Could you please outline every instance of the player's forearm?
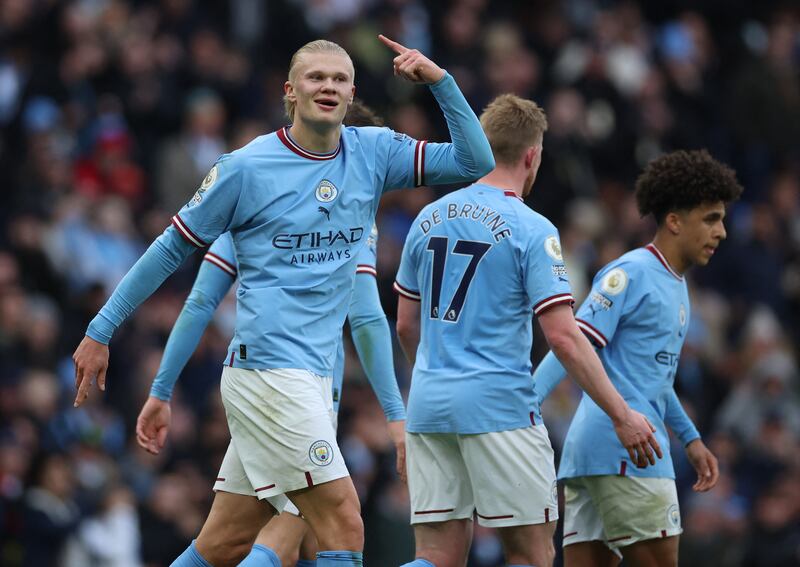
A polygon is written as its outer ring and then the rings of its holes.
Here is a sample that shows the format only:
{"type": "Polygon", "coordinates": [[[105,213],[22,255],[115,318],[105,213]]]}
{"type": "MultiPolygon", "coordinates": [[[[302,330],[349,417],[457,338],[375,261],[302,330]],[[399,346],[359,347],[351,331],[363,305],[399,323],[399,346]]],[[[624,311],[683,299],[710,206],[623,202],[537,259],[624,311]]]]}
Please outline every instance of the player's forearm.
{"type": "Polygon", "coordinates": [[[160,286],[163,282],[196,248],[184,240],[171,225],[147,250],[120,282],[107,302],[90,324],[87,330],[87,336],[103,344],[108,344],[115,331],[130,314],[160,286]]]}
{"type": "Polygon", "coordinates": [[[668,399],[664,419],[665,423],[673,432],[680,441],[684,447],[693,441],[700,438],[699,432],[692,421],[686,413],[674,389],[671,389],[668,399]]]}
{"type": "Polygon", "coordinates": [[[569,374],[575,381],[613,421],[622,420],[628,411],[628,405],[610,381],[601,362],[594,349],[576,326],[574,332],[564,333],[564,336],[551,343],[552,349],[569,374]]]}
{"type": "Polygon", "coordinates": [[[348,317],[355,346],[367,377],[380,403],[388,421],[405,420],[405,408],[397,383],[393,362],[390,330],[381,304],[375,276],[368,274],[358,274],[355,279],[354,290],[349,310],[348,317]]]}
{"type": "Polygon", "coordinates": [[[415,363],[417,349],[419,344],[420,334],[419,326],[412,324],[402,325],[398,322],[397,329],[397,333],[398,341],[406,358],[412,367],[415,363]]]}
{"type": "Polygon", "coordinates": [[[402,398],[397,383],[393,362],[391,343],[391,336],[387,320],[384,315],[382,319],[370,321],[357,327],[351,327],[352,336],[360,359],[367,377],[376,395],[388,421],[405,420],[405,410],[402,398]]]}
{"type": "Polygon", "coordinates": [[[568,375],[564,367],[551,350],[544,358],[537,367],[533,375],[534,381],[534,385],[539,401],[543,402],[558,385],[568,375]]]}
{"type": "Polygon", "coordinates": [[[230,275],[209,263],[204,262],[190,294],[187,299],[181,312],[174,325],[166,344],[160,367],[151,387],[150,395],[164,401],[169,401],[176,382],[195,349],[212,318],[214,312],[234,281],[230,275]]]}
{"type": "Polygon", "coordinates": [[[471,108],[451,75],[446,74],[441,80],[429,86],[442,110],[450,132],[451,144],[444,147],[442,152],[428,151],[426,179],[433,183],[450,183],[477,179],[490,172],[495,166],[494,158],[488,141],[475,114],[471,108]]]}

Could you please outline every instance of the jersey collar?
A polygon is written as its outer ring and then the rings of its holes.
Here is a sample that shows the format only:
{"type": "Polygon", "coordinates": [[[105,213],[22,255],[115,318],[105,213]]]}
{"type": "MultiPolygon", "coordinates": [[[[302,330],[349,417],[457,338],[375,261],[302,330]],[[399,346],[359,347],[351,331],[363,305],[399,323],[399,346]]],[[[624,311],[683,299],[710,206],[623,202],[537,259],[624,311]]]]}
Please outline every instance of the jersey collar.
{"type": "Polygon", "coordinates": [[[672,276],[681,281],[683,281],[683,276],[673,269],[661,251],[651,241],[645,248],[649,251],[656,256],[656,257],[660,262],[672,276]]]}
{"type": "Polygon", "coordinates": [[[317,153],[308,151],[294,141],[289,133],[289,126],[285,126],[277,131],[276,134],[283,144],[293,152],[304,158],[317,161],[331,160],[338,156],[341,150],[342,145],[341,138],[339,143],[334,151],[329,153],[317,153]]]}
{"type": "Polygon", "coordinates": [[[524,201],[516,192],[508,190],[504,190],[503,192],[506,197],[513,197],[518,199],[519,200],[524,202],[524,201]]]}

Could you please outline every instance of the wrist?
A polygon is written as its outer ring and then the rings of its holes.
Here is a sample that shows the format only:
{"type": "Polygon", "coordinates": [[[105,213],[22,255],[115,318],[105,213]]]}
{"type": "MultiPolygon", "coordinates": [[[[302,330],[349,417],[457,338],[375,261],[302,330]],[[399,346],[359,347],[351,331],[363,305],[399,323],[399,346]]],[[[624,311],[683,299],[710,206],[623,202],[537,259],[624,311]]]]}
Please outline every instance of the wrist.
{"type": "Polygon", "coordinates": [[[150,390],[149,397],[162,402],[169,403],[171,399],[171,391],[166,389],[160,388],[156,385],[153,385],[150,390]]]}
{"type": "Polygon", "coordinates": [[[696,442],[700,442],[702,443],[701,437],[697,436],[699,437],[695,437],[684,443],[684,448],[688,450],[690,446],[696,442]]]}
{"type": "Polygon", "coordinates": [[[617,395],[617,399],[610,406],[608,414],[613,423],[616,425],[623,423],[628,420],[631,411],[630,407],[620,395],[617,395]]]}
{"type": "Polygon", "coordinates": [[[90,323],[85,334],[90,338],[104,345],[108,345],[112,337],[115,330],[115,326],[99,312],[90,323]]]}
{"type": "Polygon", "coordinates": [[[439,78],[434,81],[426,84],[432,88],[438,87],[445,83],[448,77],[450,77],[446,70],[440,68],[442,74],[439,78]]]}

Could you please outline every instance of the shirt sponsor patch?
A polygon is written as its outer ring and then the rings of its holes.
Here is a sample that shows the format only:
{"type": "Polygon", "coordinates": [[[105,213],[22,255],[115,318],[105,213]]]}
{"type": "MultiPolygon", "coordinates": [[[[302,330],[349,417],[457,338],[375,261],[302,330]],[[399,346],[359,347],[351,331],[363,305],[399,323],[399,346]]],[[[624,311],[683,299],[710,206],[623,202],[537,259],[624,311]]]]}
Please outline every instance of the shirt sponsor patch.
{"type": "Polygon", "coordinates": [[[567,275],[567,271],[565,266],[563,265],[552,265],[552,272],[554,276],[561,277],[566,277],[567,275]]]}
{"type": "Polygon", "coordinates": [[[601,308],[605,310],[609,310],[613,305],[613,301],[601,294],[595,291],[593,291],[590,296],[591,301],[598,304],[601,308]]]}

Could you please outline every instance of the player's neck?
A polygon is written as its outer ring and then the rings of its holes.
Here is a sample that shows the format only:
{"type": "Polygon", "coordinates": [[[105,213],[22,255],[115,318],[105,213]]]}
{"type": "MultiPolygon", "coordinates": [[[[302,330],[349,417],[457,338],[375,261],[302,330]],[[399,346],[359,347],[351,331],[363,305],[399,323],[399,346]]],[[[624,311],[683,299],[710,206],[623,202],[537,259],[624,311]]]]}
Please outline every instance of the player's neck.
{"type": "Polygon", "coordinates": [[[496,188],[513,192],[522,198],[522,191],[525,179],[521,179],[518,173],[502,166],[498,166],[491,172],[477,181],[479,183],[491,186],[496,188]]]}
{"type": "Polygon", "coordinates": [[[682,276],[692,265],[684,258],[678,240],[670,235],[666,235],[659,231],[653,239],[653,243],[662,254],[669,264],[672,269],[682,276]]]}
{"type": "Polygon", "coordinates": [[[340,126],[332,127],[316,128],[300,119],[297,119],[289,129],[289,134],[295,143],[299,145],[304,149],[316,153],[327,153],[335,151],[339,143],[340,133],[340,126]]]}

